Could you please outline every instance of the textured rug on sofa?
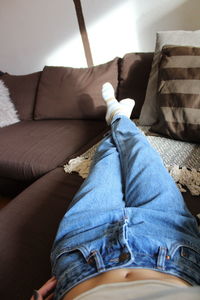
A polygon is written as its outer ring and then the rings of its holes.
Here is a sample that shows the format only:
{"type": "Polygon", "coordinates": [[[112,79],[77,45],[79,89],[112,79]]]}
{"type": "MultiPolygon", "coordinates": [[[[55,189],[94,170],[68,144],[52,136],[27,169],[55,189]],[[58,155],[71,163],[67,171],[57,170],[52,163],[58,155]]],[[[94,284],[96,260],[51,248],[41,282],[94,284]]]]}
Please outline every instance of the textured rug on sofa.
{"type": "MultiPolygon", "coordinates": [[[[140,129],[146,136],[150,144],[158,151],[162,158],[165,166],[168,170],[171,175],[174,179],[181,192],[186,192],[185,188],[187,188],[193,196],[200,196],[200,145],[198,144],[184,142],[170,139],[156,135],[152,135],[149,131],[150,127],[146,126],[138,126],[140,129]]],[[[86,178],[88,175],[93,156],[99,144],[98,143],[84,153],[82,155],[70,160],[64,167],[65,173],[77,172],[82,178],[86,178]]],[[[137,119],[134,123],[138,124],[137,119]]]]}

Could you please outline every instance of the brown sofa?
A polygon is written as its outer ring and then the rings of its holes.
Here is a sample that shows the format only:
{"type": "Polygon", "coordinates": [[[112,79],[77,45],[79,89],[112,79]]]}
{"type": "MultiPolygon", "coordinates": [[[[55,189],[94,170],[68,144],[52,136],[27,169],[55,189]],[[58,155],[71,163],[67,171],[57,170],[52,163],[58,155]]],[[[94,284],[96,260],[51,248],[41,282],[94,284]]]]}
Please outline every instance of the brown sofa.
{"type": "MultiPolygon", "coordinates": [[[[6,300],[14,299],[25,300],[30,298],[33,288],[38,288],[51,276],[50,255],[51,246],[59,223],[67,208],[73,196],[83,181],[77,174],[68,174],[64,173],[63,165],[71,158],[82,153],[99,140],[108,129],[104,119],[105,107],[100,95],[102,82],[109,81],[113,84],[118,100],[129,97],[135,99],[136,104],[132,118],[138,118],[142,107],[153,57],[153,53],[131,53],[126,55],[122,59],[118,58],[106,64],[87,69],[79,69],[56,67],[45,67],[43,71],[28,75],[18,76],[3,74],[1,78],[9,89],[11,97],[19,114],[20,122],[0,129],[0,194],[12,196],[12,201],[0,211],[0,298],[6,300]]],[[[183,194],[191,212],[195,214],[199,212],[198,201],[187,192],[183,194]]]]}

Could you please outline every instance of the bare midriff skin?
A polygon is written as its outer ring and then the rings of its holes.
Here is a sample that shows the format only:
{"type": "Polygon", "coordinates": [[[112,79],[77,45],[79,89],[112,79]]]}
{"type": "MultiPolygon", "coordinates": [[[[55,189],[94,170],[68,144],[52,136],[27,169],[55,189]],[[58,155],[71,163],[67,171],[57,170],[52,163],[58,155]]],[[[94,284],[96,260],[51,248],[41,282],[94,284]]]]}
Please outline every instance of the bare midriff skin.
{"type": "Polygon", "coordinates": [[[97,286],[104,284],[121,282],[125,282],[141,280],[162,280],[166,282],[169,282],[174,283],[181,286],[190,286],[190,284],[183,280],[175,276],[167,274],[152,270],[144,269],[129,269],[123,268],[121,269],[111,270],[100,274],[85,281],[77,285],[73,288],[64,296],[62,300],[71,300],[73,299],[84,292],[85,292],[97,286]]]}

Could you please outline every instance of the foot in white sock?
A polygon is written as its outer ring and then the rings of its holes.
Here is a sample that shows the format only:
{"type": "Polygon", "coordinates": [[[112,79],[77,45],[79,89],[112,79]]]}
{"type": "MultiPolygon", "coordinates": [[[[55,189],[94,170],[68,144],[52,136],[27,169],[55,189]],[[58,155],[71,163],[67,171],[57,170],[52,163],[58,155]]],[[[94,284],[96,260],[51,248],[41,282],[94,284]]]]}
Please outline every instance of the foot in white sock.
{"type": "Polygon", "coordinates": [[[103,98],[106,102],[112,100],[116,100],[115,96],[115,92],[113,87],[109,82],[105,82],[107,83],[103,84],[102,89],[102,94],[103,98]]]}
{"type": "Polygon", "coordinates": [[[135,104],[135,101],[131,99],[127,98],[128,99],[124,99],[119,102],[116,100],[114,90],[111,84],[107,82],[107,83],[104,84],[102,88],[102,94],[103,98],[106,103],[107,106],[106,121],[108,125],[112,122],[113,117],[116,115],[124,115],[130,118],[131,114],[135,104]]]}

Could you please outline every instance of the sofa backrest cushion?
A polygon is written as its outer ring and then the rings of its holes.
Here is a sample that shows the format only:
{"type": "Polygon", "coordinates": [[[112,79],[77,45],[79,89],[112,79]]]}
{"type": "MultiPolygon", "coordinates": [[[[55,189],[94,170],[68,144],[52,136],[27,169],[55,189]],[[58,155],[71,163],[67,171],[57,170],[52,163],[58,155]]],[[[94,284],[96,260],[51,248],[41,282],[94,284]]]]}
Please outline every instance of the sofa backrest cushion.
{"type": "Polygon", "coordinates": [[[118,99],[120,100],[126,98],[130,98],[134,99],[136,103],[132,114],[132,118],[138,118],[140,114],[141,109],[144,102],[146,90],[152,62],[153,57],[153,53],[128,53],[122,58],[120,65],[119,85],[118,94],[118,99]]]}
{"type": "Polygon", "coordinates": [[[32,74],[24,75],[11,75],[7,73],[1,76],[1,80],[3,80],[10,93],[10,96],[17,111],[19,115],[20,120],[32,120],[33,118],[33,114],[35,102],[36,93],[41,73],[42,72],[37,72],[32,74]]]}
{"type": "Polygon", "coordinates": [[[39,85],[34,116],[34,120],[49,119],[104,119],[106,107],[101,94],[102,84],[108,81],[112,84],[115,90],[117,90],[118,80],[118,63],[119,59],[115,57],[115,59],[107,63],[88,68],[57,67],[51,66],[46,66],[43,71],[39,85]]]}

